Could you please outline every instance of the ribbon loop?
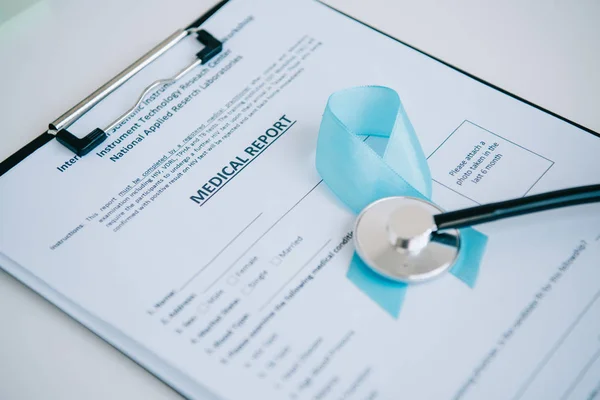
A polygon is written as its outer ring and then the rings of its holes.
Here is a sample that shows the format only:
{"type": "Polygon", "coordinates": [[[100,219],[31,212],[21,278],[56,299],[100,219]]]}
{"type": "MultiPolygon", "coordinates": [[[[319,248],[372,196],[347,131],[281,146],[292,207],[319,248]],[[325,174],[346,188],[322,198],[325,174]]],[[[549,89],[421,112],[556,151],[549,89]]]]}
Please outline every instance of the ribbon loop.
{"type": "MultiPolygon", "coordinates": [[[[372,202],[385,197],[396,196],[408,196],[429,200],[432,192],[432,179],[427,161],[416,134],[397,93],[392,89],[380,86],[355,87],[330,95],[322,120],[317,143],[316,164],[317,169],[326,184],[339,199],[354,212],[358,213],[372,202]],[[387,143],[382,157],[364,142],[371,136],[386,138],[387,143]]],[[[355,253],[348,272],[348,278],[392,316],[397,317],[407,285],[382,277],[370,270],[355,253]]],[[[486,236],[472,229],[461,229],[461,245],[460,254],[456,264],[451,270],[454,275],[472,287],[476,279],[480,260],[486,245],[486,236]]]]}
{"type": "Polygon", "coordinates": [[[377,199],[401,194],[407,196],[422,198],[428,198],[431,193],[431,177],[427,163],[419,142],[401,104],[399,96],[391,89],[383,87],[358,87],[335,93],[329,99],[321,124],[317,145],[316,166],[325,182],[341,201],[356,213],[377,199]],[[388,144],[383,158],[363,142],[362,137],[375,136],[388,138],[388,144]]]}

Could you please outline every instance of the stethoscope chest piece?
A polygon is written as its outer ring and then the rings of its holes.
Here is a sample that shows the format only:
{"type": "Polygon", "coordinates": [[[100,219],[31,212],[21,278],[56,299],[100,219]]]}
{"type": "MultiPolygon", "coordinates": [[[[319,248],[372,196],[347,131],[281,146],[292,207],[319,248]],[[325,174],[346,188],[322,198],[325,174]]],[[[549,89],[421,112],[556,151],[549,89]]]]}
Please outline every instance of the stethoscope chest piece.
{"type": "Polygon", "coordinates": [[[388,197],[377,201],[366,207],[357,217],[354,233],[354,240],[357,253],[367,266],[376,272],[392,280],[407,283],[422,282],[438,276],[450,269],[457,259],[460,248],[460,232],[455,229],[450,229],[441,234],[436,232],[436,227],[433,216],[443,211],[428,201],[410,197],[388,197]]]}

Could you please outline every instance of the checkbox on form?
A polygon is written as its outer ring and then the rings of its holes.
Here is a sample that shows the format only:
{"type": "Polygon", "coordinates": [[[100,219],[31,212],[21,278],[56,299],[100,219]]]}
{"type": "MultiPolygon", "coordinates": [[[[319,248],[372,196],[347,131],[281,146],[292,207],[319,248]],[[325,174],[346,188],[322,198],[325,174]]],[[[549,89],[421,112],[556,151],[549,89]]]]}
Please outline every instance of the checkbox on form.
{"type": "Polygon", "coordinates": [[[197,308],[197,312],[200,314],[206,314],[208,311],[210,306],[206,303],[201,303],[197,308]]]}
{"type": "Polygon", "coordinates": [[[238,277],[234,275],[232,275],[227,279],[227,283],[232,286],[236,285],[239,281],[238,277]]]}
{"type": "Polygon", "coordinates": [[[270,262],[275,266],[279,266],[282,262],[283,261],[281,257],[277,256],[273,258],[272,258],[270,262]]]}

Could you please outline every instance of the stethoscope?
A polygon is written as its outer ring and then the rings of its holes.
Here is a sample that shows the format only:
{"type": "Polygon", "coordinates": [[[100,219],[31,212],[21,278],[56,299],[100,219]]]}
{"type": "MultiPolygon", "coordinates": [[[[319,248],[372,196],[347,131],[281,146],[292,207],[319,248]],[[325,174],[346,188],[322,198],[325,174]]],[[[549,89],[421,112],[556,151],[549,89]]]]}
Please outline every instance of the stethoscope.
{"type": "Polygon", "coordinates": [[[461,233],[458,229],[498,220],[558,208],[600,201],[600,184],[555,191],[448,212],[444,212],[434,204],[426,200],[403,196],[383,198],[368,205],[357,217],[354,232],[354,241],[356,252],[368,267],[377,273],[391,280],[406,283],[422,282],[439,276],[450,269],[455,263],[461,250],[461,233]]]}

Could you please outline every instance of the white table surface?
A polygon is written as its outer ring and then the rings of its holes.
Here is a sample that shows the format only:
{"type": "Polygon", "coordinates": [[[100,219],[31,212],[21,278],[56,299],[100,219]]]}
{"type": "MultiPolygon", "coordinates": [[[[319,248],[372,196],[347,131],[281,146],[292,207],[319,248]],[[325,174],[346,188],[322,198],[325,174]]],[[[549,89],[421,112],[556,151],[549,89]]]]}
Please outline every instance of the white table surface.
{"type": "MultiPolygon", "coordinates": [[[[452,3],[441,0],[408,1],[404,0],[325,0],[329,4],[398,38],[473,74],[595,131],[600,132],[600,26],[600,0],[558,1],[524,0],[494,1],[460,0],[452,3]]],[[[0,132],[0,161],[45,130],[49,123],[173,31],[186,25],[214,4],[215,0],[138,1],[128,0],[107,0],[100,2],[68,0],[45,0],[0,26],[0,118],[3,128],[0,132]]],[[[88,399],[181,399],[177,394],[59,310],[0,270],[0,399],[88,399]]]]}

